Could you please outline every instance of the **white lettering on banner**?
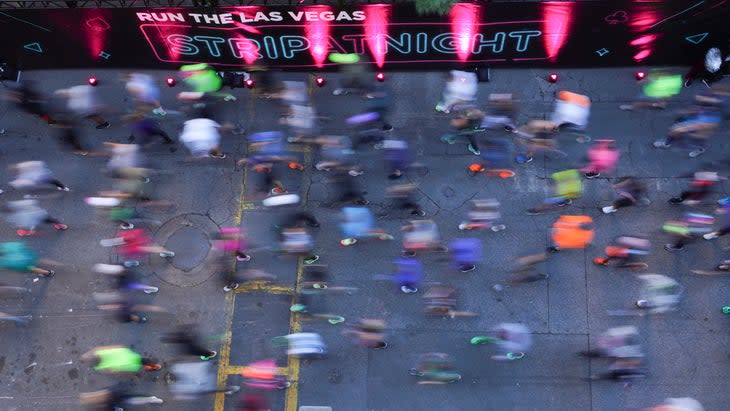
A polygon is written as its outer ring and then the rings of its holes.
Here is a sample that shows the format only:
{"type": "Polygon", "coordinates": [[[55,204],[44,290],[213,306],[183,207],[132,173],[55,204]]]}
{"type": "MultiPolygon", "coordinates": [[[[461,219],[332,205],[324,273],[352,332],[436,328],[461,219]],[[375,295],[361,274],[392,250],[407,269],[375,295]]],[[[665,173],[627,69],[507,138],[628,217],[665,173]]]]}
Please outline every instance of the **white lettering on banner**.
{"type": "Polygon", "coordinates": [[[289,17],[290,15],[292,19],[298,22],[301,21],[302,17],[304,16],[304,12],[297,12],[295,13],[290,11],[289,13],[288,11],[289,17]]]}
{"type": "MultiPolygon", "coordinates": [[[[167,47],[173,55],[195,56],[201,54],[206,54],[214,58],[232,56],[238,59],[256,54],[257,58],[276,59],[294,59],[298,53],[308,52],[311,46],[310,40],[301,35],[283,35],[277,36],[267,35],[257,39],[247,39],[200,35],[187,36],[189,35],[174,34],[166,36],[167,47]]],[[[382,35],[382,41],[376,42],[385,46],[384,53],[406,56],[414,54],[434,53],[452,55],[457,52],[458,34],[446,32],[433,35],[419,31],[418,33],[400,33],[397,37],[393,35],[382,35]]],[[[542,33],[538,30],[522,30],[509,32],[496,32],[486,39],[482,33],[474,33],[472,54],[483,57],[486,51],[491,55],[498,56],[504,52],[513,53],[524,53],[542,33]]],[[[327,39],[327,51],[340,53],[353,52],[359,54],[368,53],[368,37],[363,34],[347,34],[339,37],[339,41],[330,35],[327,39]]]]}
{"type": "MultiPolygon", "coordinates": [[[[187,20],[185,14],[165,12],[160,13],[156,12],[151,13],[143,12],[136,13],[137,19],[142,22],[192,22],[200,24],[231,25],[238,23],[273,22],[279,22],[284,21],[284,16],[281,11],[258,11],[254,12],[238,11],[234,13],[209,14],[197,13],[187,13],[187,20]]],[[[319,21],[350,22],[364,21],[367,17],[363,11],[342,11],[336,12],[328,10],[321,11],[287,11],[286,15],[291,20],[295,22],[315,22],[319,21]]]]}
{"type": "Polygon", "coordinates": [[[153,22],[185,22],[184,14],[180,13],[135,13],[140,21],[153,22]]]}

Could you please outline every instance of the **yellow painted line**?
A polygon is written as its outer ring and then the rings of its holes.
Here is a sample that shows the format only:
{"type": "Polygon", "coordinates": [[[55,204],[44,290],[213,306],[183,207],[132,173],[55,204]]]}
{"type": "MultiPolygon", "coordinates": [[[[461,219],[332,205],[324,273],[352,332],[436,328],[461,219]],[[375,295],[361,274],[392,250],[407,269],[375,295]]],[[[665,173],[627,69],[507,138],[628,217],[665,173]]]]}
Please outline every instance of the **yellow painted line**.
{"type": "Polygon", "coordinates": [[[263,207],[257,207],[254,203],[250,202],[241,202],[240,207],[243,210],[253,210],[258,208],[262,208],[263,210],[263,207]]]}
{"type": "MultiPolygon", "coordinates": [[[[290,387],[286,390],[285,406],[284,411],[296,411],[298,403],[298,385],[300,370],[300,361],[298,357],[293,356],[289,356],[287,367],[289,371],[288,378],[292,383],[290,387]]],[[[296,315],[293,312],[290,316],[290,333],[296,333],[301,332],[302,328],[301,323],[299,320],[300,316],[296,315]]],[[[303,275],[303,259],[301,256],[298,260],[296,282],[296,288],[298,288],[303,275]]],[[[296,295],[293,295],[292,304],[296,303],[296,295]]]]}
{"type": "MultiPolygon", "coordinates": [[[[300,362],[299,357],[289,356],[287,367],[289,371],[288,379],[293,383],[286,391],[285,406],[285,411],[297,411],[298,401],[298,384],[300,372],[300,362]]],[[[299,291],[303,276],[304,268],[303,257],[298,258],[297,269],[295,284],[295,291],[299,291]]],[[[302,328],[299,315],[290,314],[290,333],[296,333],[301,332],[302,328]]],[[[306,200],[308,196],[309,186],[303,187],[302,198],[302,206],[306,209],[306,200]]],[[[304,157],[304,164],[311,164],[311,153],[307,152],[304,157]]],[[[292,300],[292,304],[296,303],[296,292],[292,300]]]]}
{"type": "MultiPolygon", "coordinates": [[[[240,375],[242,372],[244,367],[247,367],[243,365],[230,365],[226,367],[225,368],[225,373],[228,375],[240,375]]],[[[284,374],[288,371],[286,367],[278,367],[278,372],[282,374],[284,374]]]]}
{"type": "Polygon", "coordinates": [[[253,282],[241,283],[240,285],[234,292],[237,294],[245,293],[258,292],[263,292],[273,294],[284,294],[289,295],[294,294],[294,288],[288,287],[273,284],[263,281],[251,281],[253,282]]]}
{"type": "MultiPolygon", "coordinates": [[[[230,356],[232,333],[232,324],[235,305],[235,293],[227,293],[225,297],[225,332],[222,339],[222,343],[219,354],[219,363],[217,377],[217,386],[221,387],[225,385],[228,374],[226,373],[226,369],[230,361],[230,356]]],[[[224,407],[225,395],[221,392],[215,394],[214,411],[223,411],[224,407]]]]}
{"type": "MultiPolygon", "coordinates": [[[[217,386],[224,386],[229,375],[226,370],[230,362],[230,355],[232,335],[232,324],[235,307],[235,293],[227,293],[225,296],[225,322],[224,326],[225,331],[222,339],[222,343],[219,352],[219,360],[217,374],[217,386]]],[[[248,169],[244,168],[243,175],[239,189],[239,193],[238,207],[234,216],[234,221],[236,226],[240,226],[245,208],[245,182],[247,178],[248,169]]],[[[214,401],[214,411],[224,411],[225,394],[220,392],[215,394],[214,401]]],[[[235,268],[235,260],[232,259],[231,263],[235,268]]],[[[252,114],[250,118],[253,118],[253,111],[252,114]]]]}
{"type": "Polygon", "coordinates": [[[288,148],[289,151],[303,153],[310,153],[312,148],[308,145],[296,144],[289,144],[287,148],[288,148]]]}

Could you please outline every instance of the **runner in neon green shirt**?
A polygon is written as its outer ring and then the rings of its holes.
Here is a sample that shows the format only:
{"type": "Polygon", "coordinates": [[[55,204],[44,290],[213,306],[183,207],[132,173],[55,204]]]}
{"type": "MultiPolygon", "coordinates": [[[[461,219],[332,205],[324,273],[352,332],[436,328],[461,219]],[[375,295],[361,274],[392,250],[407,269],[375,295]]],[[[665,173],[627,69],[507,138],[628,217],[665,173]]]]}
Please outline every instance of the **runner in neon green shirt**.
{"type": "Polygon", "coordinates": [[[120,345],[114,345],[112,346],[105,346],[97,347],[82,355],[82,361],[95,361],[94,370],[103,373],[115,374],[120,373],[136,373],[142,371],[155,371],[160,369],[161,365],[150,359],[144,357],[127,347],[120,345]]]}
{"type": "Polygon", "coordinates": [[[665,108],[670,98],[678,94],[681,90],[683,86],[683,79],[681,75],[677,74],[669,74],[665,72],[655,72],[648,75],[646,82],[642,88],[642,96],[632,103],[628,104],[623,104],[619,106],[620,109],[630,111],[639,108],[654,108],[661,109],[665,108]]]}

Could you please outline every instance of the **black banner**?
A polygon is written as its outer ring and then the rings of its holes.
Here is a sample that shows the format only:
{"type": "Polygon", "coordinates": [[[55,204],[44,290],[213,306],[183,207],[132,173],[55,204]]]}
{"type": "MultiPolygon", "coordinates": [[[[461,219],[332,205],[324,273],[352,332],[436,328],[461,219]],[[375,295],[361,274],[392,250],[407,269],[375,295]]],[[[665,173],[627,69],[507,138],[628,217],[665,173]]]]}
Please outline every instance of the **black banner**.
{"type": "Polygon", "coordinates": [[[224,68],[241,68],[252,62],[285,69],[323,69],[337,65],[328,59],[329,53],[358,53],[363,60],[391,69],[425,69],[450,66],[487,64],[491,66],[606,66],[690,64],[710,46],[718,46],[727,51],[730,29],[726,22],[730,16],[727,0],[653,1],[608,0],[591,2],[498,3],[483,5],[472,3],[456,4],[447,16],[419,16],[407,5],[364,5],[348,10],[338,10],[329,6],[277,7],[223,7],[213,14],[186,8],[112,9],[0,10],[0,28],[3,38],[0,48],[0,59],[25,69],[105,67],[173,68],[185,63],[205,62],[224,68]]]}

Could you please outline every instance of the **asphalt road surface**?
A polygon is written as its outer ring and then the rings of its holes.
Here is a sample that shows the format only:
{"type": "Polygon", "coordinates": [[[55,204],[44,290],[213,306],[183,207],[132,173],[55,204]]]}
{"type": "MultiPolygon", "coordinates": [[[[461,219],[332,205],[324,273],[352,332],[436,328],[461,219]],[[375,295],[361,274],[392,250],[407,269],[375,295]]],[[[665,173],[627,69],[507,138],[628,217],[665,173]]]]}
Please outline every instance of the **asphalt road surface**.
{"type": "MultiPolygon", "coordinates": [[[[240,366],[262,358],[276,358],[296,382],[288,390],[267,392],[275,410],[295,411],[301,406],[328,406],[337,411],[504,410],[597,411],[630,410],[653,405],[668,397],[695,397],[710,411],[728,410],[728,318],[720,311],[730,300],[724,276],[696,276],[690,269],[710,269],[727,254],[728,239],[692,244],[674,255],[661,249],[667,238],[660,225],[687,210],[665,202],[688,184],[687,174],[708,165],[728,176],[725,126],[712,139],[705,154],[692,160],[684,149],[657,150],[650,143],[664,136],[676,113],[704,84],[685,89],[666,110],[619,111],[618,107],[638,94],[639,88],[630,69],[562,70],[558,84],[546,83],[544,70],[493,70],[492,82],[480,84],[480,102],[493,92],[513,92],[521,102],[520,123],[550,115],[555,91],[563,89],[591,96],[593,104],[587,135],[615,139],[622,151],[616,176],[634,175],[646,181],[651,203],[604,216],[597,208],[612,201],[611,178],[586,180],[584,196],[558,212],[529,217],[524,211],[539,204],[549,193],[549,174],[583,165],[587,144],[576,142],[576,135],[562,134],[561,145],[568,157],[538,157],[528,165],[515,165],[512,180],[468,175],[465,167],[475,159],[463,143],[445,145],[438,138],[449,130],[448,115],[433,112],[444,85],[443,73],[387,73],[386,82],[396,96],[391,116],[394,133],[410,140],[423,167],[409,171],[403,179],[419,184],[418,200],[429,217],[438,223],[443,240],[473,236],[482,240],[484,259],[474,272],[460,274],[438,254],[419,256],[426,268],[426,280],[459,287],[459,308],[479,314],[475,317],[424,317],[420,293],[405,296],[391,283],[373,280],[373,275],[392,273],[392,262],[401,252],[399,227],[413,216],[392,208],[384,190],[388,183],[380,152],[368,148],[361,155],[365,174],[357,178],[378,217],[377,225],[396,236],[395,241],[362,243],[346,248],[339,245],[338,209],[330,206],[334,193],[326,173],[312,168],[317,156],[307,150],[296,149],[306,171],[285,170],[283,179],[288,191],[301,193],[307,208],[322,222],[316,233],[317,251],[339,285],[359,288],[355,295],[331,295],[317,302],[321,309],[346,317],[344,324],[302,320],[289,312],[293,293],[304,269],[301,260],[280,258],[268,250],[258,251],[250,262],[237,266],[261,268],[279,276],[272,284],[246,286],[226,295],[214,269],[211,234],[219,226],[243,225],[256,245],[275,246],[273,226],[281,216],[277,210],[264,210],[254,192],[253,174],[234,164],[247,151],[244,136],[228,134],[223,139],[224,160],[185,161],[187,151],[155,143],[148,155],[166,172],[154,178],[158,196],[176,204],[171,211],[154,210],[149,214],[160,223],[149,225],[159,243],[178,253],[170,262],[153,257],[141,266],[145,282],[160,287],[160,293],[142,297],[170,312],[151,314],[148,324],[120,324],[96,308],[91,293],[110,290],[110,282],[90,270],[94,263],[119,261],[113,250],[99,246],[99,239],[113,237],[116,227],[82,200],[110,186],[102,157],[79,157],[61,149],[47,125],[5,104],[0,116],[0,125],[8,130],[0,138],[2,200],[19,197],[7,184],[13,177],[6,165],[30,159],[43,159],[72,191],[43,198],[42,204],[71,228],[62,233],[48,228],[26,241],[44,256],[61,263],[52,279],[3,272],[4,283],[29,287],[31,294],[1,298],[0,312],[33,314],[30,325],[0,324],[0,410],[77,410],[78,393],[105,387],[116,380],[96,373],[79,356],[95,346],[124,343],[163,362],[163,371],[126,379],[138,391],[162,397],[166,403],[139,409],[190,410],[234,410],[236,397],[208,396],[191,401],[173,400],[163,376],[177,354],[158,339],[176,324],[199,323],[211,347],[221,353],[213,361],[219,383],[239,384],[240,366]],[[624,234],[647,234],[654,241],[646,272],[665,273],[687,289],[678,311],[662,315],[616,317],[606,311],[629,307],[638,295],[640,285],[635,273],[590,263],[613,237],[624,234]],[[492,286],[503,282],[512,257],[543,251],[550,243],[549,229],[560,213],[587,214],[595,219],[597,230],[593,248],[557,253],[544,266],[550,280],[495,291],[492,286]],[[627,386],[620,382],[585,380],[609,365],[605,360],[588,360],[575,355],[593,345],[600,332],[617,325],[638,326],[648,358],[649,374],[627,386]],[[491,361],[492,346],[471,346],[468,339],[501,322],[522,322],[533,332],[534,346],[521,361],[491,361]],[[433,351],[450,353],[464,380],[451,385],[420,385],[407,372],[421,353],[433,351]],[[330,348],[328,358],[311,361],[289,360],[270,340],[293,329],[321,333],[330,348]],[[501,202],[505,231],[460,232],[457,227],[466,213],[469,199],[495,197],[501,202]],[[387,350],[369,350],[353,346],[342,331],[359,317],[384,318],[389,327],[387,350]]],[[[103,131],[84,125],[83,141],[99,148],[104,141],[126,142],[129,132],[119,119],[128,105],[117,71],[95,72],[112,127],[103,131]]],[[[252,132],[279,129],[277,103],[235,89],[238,101],[223,104],[220,117],[252,132]]],[[[331,75],[325,87],[311,90],[326,134],[348,133],[344,118],[363,111],[364,101],[358,96],[331,96],[337,76],[331,75]]],[[[24,72],[47,92],[85,82],[89,73],[78,71],[24,72]]],[[[161,120],[166,131],[176,137],[184,117],[171,114],[161,120]]],[[[163,107],[176,109],[175,93],[182,89],[163,87],[163,107]]],[[[17,240],[13,226],[0,224],[0,241],[17,240]]],[[[727,183],[722,183],[711,200],[728,194],[727,183]]],[[[712,200],[694,210],[713,212],[712,200]]],[[[167,72],[153,72],[162,85],[167,72]]],[[[288,73],[280,78],[304,78],[303,74],[288,73]]]]}

